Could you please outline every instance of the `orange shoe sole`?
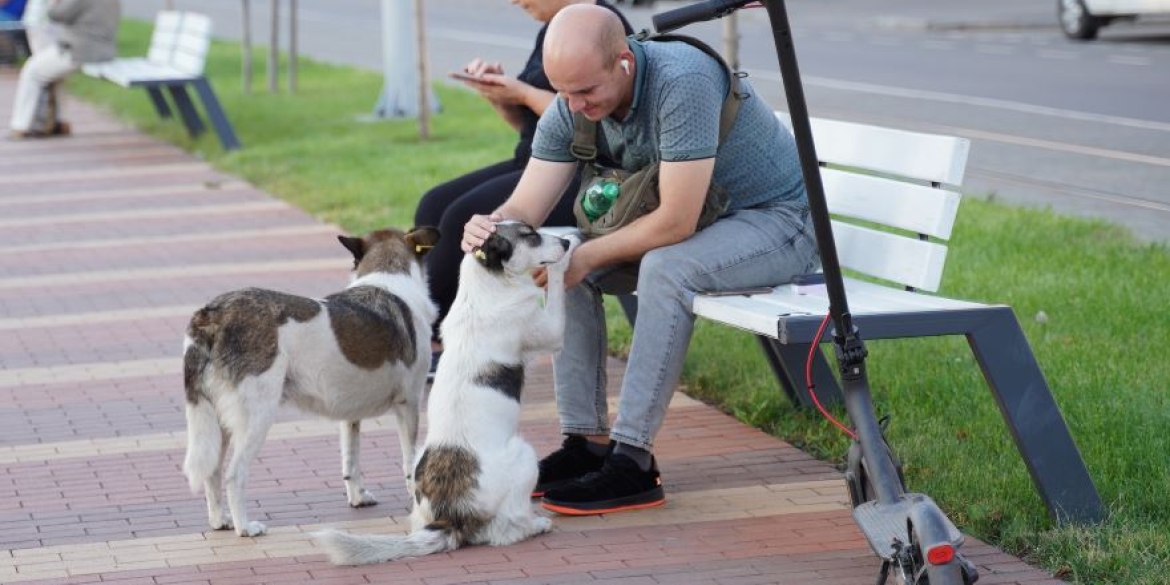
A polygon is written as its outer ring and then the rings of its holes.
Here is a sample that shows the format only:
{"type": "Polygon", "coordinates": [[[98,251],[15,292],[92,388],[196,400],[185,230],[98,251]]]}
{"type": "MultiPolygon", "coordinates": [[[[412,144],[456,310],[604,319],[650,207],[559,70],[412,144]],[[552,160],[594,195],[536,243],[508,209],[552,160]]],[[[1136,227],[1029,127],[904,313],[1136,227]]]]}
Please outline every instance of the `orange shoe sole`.
{"type": "Polygon", "coordinates": [[[542,502],[541,506],[546,509],[564,515],[575,516],[598,515],[615,513],[643,509],[660,506],[666,502],[665,498],[651,502],[633,504],[608,508],[588,509],[580,509],[542,502]]]}

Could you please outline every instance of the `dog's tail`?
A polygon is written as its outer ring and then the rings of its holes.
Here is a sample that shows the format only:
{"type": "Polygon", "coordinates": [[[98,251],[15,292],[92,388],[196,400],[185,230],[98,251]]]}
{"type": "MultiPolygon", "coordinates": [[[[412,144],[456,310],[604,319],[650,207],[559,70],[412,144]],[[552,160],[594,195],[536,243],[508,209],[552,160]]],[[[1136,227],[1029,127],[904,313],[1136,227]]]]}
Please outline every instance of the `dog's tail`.
{"type": "Polygon", "coordinates": [[[211,347],[215,327],[211,324],[207,309],[201,309],[192,317],[184,343],[184,382],[186,393],[187,449],[183,470],[193,493],[198,493],[208,478],[221,466],[223,435],[216,411],[206,385],[211,374],[211,347]]]}
{"type": "Polygon", "coordinates": [[[333,563],[339,565],[357,565],[399,560],[404,558],[421,556],[454,550],[459,547],[461,539],[453,528],[428,527],[403,536],[357,535],[330,529],[312,533],[313,539],[323,547],[333,563]]]}

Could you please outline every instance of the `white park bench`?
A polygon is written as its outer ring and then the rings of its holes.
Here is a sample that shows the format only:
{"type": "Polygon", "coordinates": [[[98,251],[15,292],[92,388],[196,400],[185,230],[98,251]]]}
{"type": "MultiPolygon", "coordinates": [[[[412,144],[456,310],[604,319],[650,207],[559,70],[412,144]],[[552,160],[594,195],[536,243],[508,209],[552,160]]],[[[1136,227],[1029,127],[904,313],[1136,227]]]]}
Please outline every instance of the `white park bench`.
{"type": "MultiPolygon", "coordinates": [[[[969,147],[968,140],[823,119],[812,119],[812,129],[840,261],[844,267],[868,279],[846,278],[847,305],[863,340],[955,335],[965,335],[1037,488],[1053,517],[1058,520],[1097,520],[1104,514],[1101,501],[1012,309],[1005,305],[976,303],[933,295],[940,285],[959,202],[969,147]]],[[[805,381],[805,365],[812,343],[831,342],[831,331],[814,340],[830,305],[824,287],[781,284],[767,294],[728,296],[697,296],[692,307],[697,316],[755,333],[783,389],[797,405],[812,405],[805,381]]],[[[840,389],[820,351],[815,353],[813,382],[822,402],[840,400],[840,389]]],[[[787,117],[777,114],[787,126],[787,117]]]]}
{"type": "Polygon", "coordinates": [[[157,17],[146,57],[125,58],[83,65],[83,72],[89,76],[106,80],[126,88],[141,87],[146,89],[157,112],[164,118],[172,118],[172,112],[162,92],[164,87],[170,94],[188,132],[194,138],[204,132],[205,126],[185,88],[189,85],[193,87],[201,100],[208,119],[218,136],[225,151],[241,147],[204,72],[212,27],[210,17],[192,12],[161,11],[157,17]]]}

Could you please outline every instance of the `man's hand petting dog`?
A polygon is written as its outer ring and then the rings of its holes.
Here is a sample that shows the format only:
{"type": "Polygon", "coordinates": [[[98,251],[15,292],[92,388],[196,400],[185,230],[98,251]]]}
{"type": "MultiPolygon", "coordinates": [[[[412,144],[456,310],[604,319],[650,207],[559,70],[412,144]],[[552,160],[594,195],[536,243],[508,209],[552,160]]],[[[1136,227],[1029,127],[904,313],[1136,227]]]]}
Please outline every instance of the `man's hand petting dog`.
{"type": "Polygon", "coordinates": [[[484,242],[496,231],[496,223],[503,220],[503,217],[497,213],[489,215],[473,215],[465,225],[464,229],[463,238],[461,242],[461,248],[464,253],[471,253],[483,246],[484,242]]]}

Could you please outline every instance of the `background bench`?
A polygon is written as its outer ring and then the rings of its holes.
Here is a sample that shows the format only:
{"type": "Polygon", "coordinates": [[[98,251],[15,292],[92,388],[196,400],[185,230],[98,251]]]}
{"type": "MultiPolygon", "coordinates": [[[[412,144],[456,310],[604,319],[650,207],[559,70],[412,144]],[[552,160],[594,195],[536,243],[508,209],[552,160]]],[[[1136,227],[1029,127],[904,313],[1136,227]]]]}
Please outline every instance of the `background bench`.
{"type": "Polygon", "coordinates": [[[142,58],[124,58],[106,62],[86,64],[82,70],[87,75],[106,80],[126,88],[145,87],[156,110],[162,118],[172,118],[172,111],[161,91],[165,88],[170,95],[190,136],[194,138],[205,132],[205,126],[185,87],[192,86],[201,100],[208,119],[215,130],[225,151],[238,149],[240,145],[230,123],[223,111],[210,83],[203,74],[206,57],[209,48],[212,23],[206,15],[189,12],[163,11],[157,15],[147,56],[142,58]]]}
{"type": "MultiPolygon", "coordinates": [[[[950,335],[965,335],[1035,484],[1054,520],[1093,521],[1103,517],[1104,509],[1080,455],[1012,309],[1005,305],[989,305],[925,294],[939,289],[946,258],[946,244],[954,225],[969,146],[965,139],[813,118],[812,127],[841,265],[865,278],[846,278],[848,306],[864,340],[950,335]]],[[[811,345],[831,341],[831,331],[814,339],[830,303],[824,288],[785,284],[762,296],[697,296],[692,307],[696,315],[755,333],[781,386],[797,405],[810,406],[804,371],[811,345]]],[[[814,352],[813,379],[822,403],[840,400],[840,388],[821,351],[814,352]]]]}

